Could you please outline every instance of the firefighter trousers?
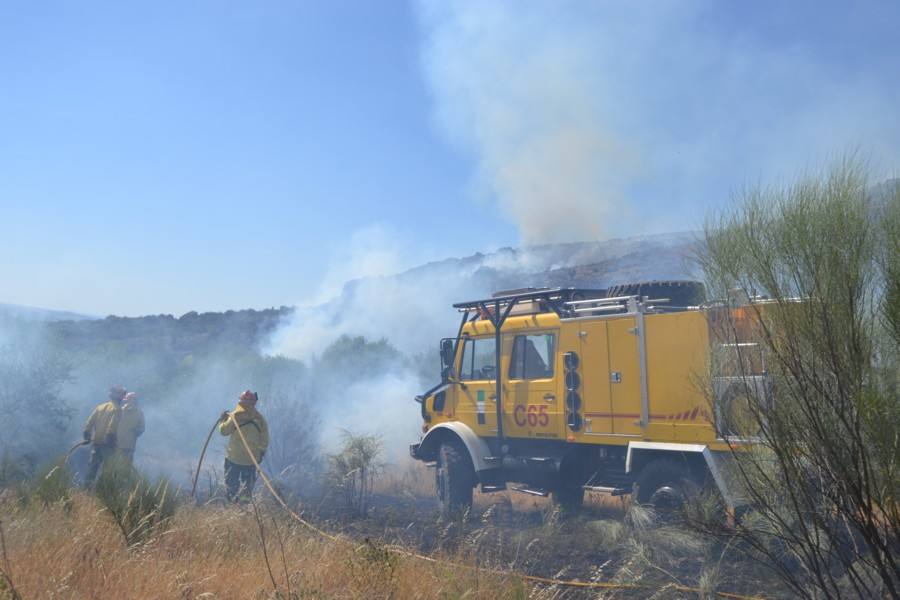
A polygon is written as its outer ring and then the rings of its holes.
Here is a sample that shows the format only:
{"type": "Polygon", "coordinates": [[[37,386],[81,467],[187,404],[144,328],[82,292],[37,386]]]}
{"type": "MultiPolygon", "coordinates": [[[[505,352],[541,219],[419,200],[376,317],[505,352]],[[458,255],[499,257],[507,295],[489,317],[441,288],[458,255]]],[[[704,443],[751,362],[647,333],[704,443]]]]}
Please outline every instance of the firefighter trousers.
{"type": "Polygon", "coordinates": [[[232,462],[226,458],[224,470],[225,474],[226,494],[229,501],[236,502],[244,502],[249,501],[256,479],[256,468],[252,465],[240,465],[232,462]]]}
{"type": "Polygon", "coordinates": [[[112,445],[98,445],[94,444],[92,448],[88,469],[85,480],[85,486],[92,487],[104,462],[116,453],[116,447],[112,445]]]}

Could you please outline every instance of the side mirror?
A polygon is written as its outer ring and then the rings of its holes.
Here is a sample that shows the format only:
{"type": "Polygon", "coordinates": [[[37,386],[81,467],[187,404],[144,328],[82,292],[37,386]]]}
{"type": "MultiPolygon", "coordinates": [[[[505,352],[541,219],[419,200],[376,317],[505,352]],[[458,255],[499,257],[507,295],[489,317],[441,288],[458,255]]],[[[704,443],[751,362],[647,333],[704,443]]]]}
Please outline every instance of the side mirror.
{"type": "Polygon", "coordinates": [[[454,342],[450,339],[442,339],[440,349],[442,367],[447,368],[452,367],[454,358],[454,342]]]}

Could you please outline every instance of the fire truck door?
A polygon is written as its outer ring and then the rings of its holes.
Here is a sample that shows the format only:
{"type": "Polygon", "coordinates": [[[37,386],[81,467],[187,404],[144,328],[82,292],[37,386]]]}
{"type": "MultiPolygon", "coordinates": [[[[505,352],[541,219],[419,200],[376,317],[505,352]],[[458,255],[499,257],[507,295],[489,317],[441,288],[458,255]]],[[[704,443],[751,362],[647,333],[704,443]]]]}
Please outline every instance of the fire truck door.
{"type": "MultiPolygon", "coordinates": [[[[488,337],[470,338],[465,339],[458,367],[460,383],[455,418],[469,425],[477,435],[484,437],[497,436],[495,369],[495,339],[492,335],[488,337]]],[[[508,421],[504,419],[504,426],[508,421]]]]}
{"type": "Polygon", "coordinates": [[[564,420],[562,404],[563,400],[558,393],[558,378],[554,378],[557,360],[558,332],[554,331],[520,333],[504,336],[504,356],[509,356],[504,401],[504,426],[508,427],[507,434],[513,437],[555,439],[562,437],[564,420]]]}

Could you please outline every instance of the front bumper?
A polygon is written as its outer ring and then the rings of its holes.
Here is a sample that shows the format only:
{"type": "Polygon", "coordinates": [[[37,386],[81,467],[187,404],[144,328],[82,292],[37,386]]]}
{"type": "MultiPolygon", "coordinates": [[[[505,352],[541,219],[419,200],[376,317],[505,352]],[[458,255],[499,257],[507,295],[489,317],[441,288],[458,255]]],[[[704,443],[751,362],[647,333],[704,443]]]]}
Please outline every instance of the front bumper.
{"type": "Polygon", "coordinates": [[[421,460],[421,457],[418,455],[418,451],[421,445],[419,442],[415,444],[411,444],[409,448],[411,458],[418,460],[421,460]]]}

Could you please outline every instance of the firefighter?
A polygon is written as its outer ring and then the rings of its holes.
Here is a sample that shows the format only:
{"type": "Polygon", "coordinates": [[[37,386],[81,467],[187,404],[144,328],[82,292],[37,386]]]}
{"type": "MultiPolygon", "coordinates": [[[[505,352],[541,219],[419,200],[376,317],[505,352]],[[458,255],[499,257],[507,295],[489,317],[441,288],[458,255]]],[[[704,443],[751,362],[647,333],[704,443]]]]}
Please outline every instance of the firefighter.
{"type": "Polygon", "coordinates": [[[145,432],[145,423],[143,411],[137,406],[138,395],[134,392],[128,392],[124,398],[121,409],[121,416],[117,432],[117,447],[126,462],[132,465],[137,439],[145,432]]]}
{"type": "Polygon", "coordinates": [[[112,386],[109,392],[109,401],[101,404],[96,407],[87,420],[83,434],[85,442],[92,442],[92,450],[89,465],[85,481],[85,486],[92,486],[103,463],[115,453],[117,446],[117,434],[122,412],[122,403],[127,392],[122,386],[112,386]]]}
{"type": "Polygon", "coordinates": [[[232,502],[245,502],[250,498],[256,479],[256,470],[253,459],[258,463],[262,460],[269,443],[268,427],[264,418],[255,408],[258,401],[258,394],[247,389],[240,395],[238,405],[232,413],[225,411],[220,418],[222,422],[219,427],[220,435],[230,436],[227,448],[224,468],[227,497],[232,502]],[[252,459],[236,430],[235,421],[253,454],[252,459]]]}

